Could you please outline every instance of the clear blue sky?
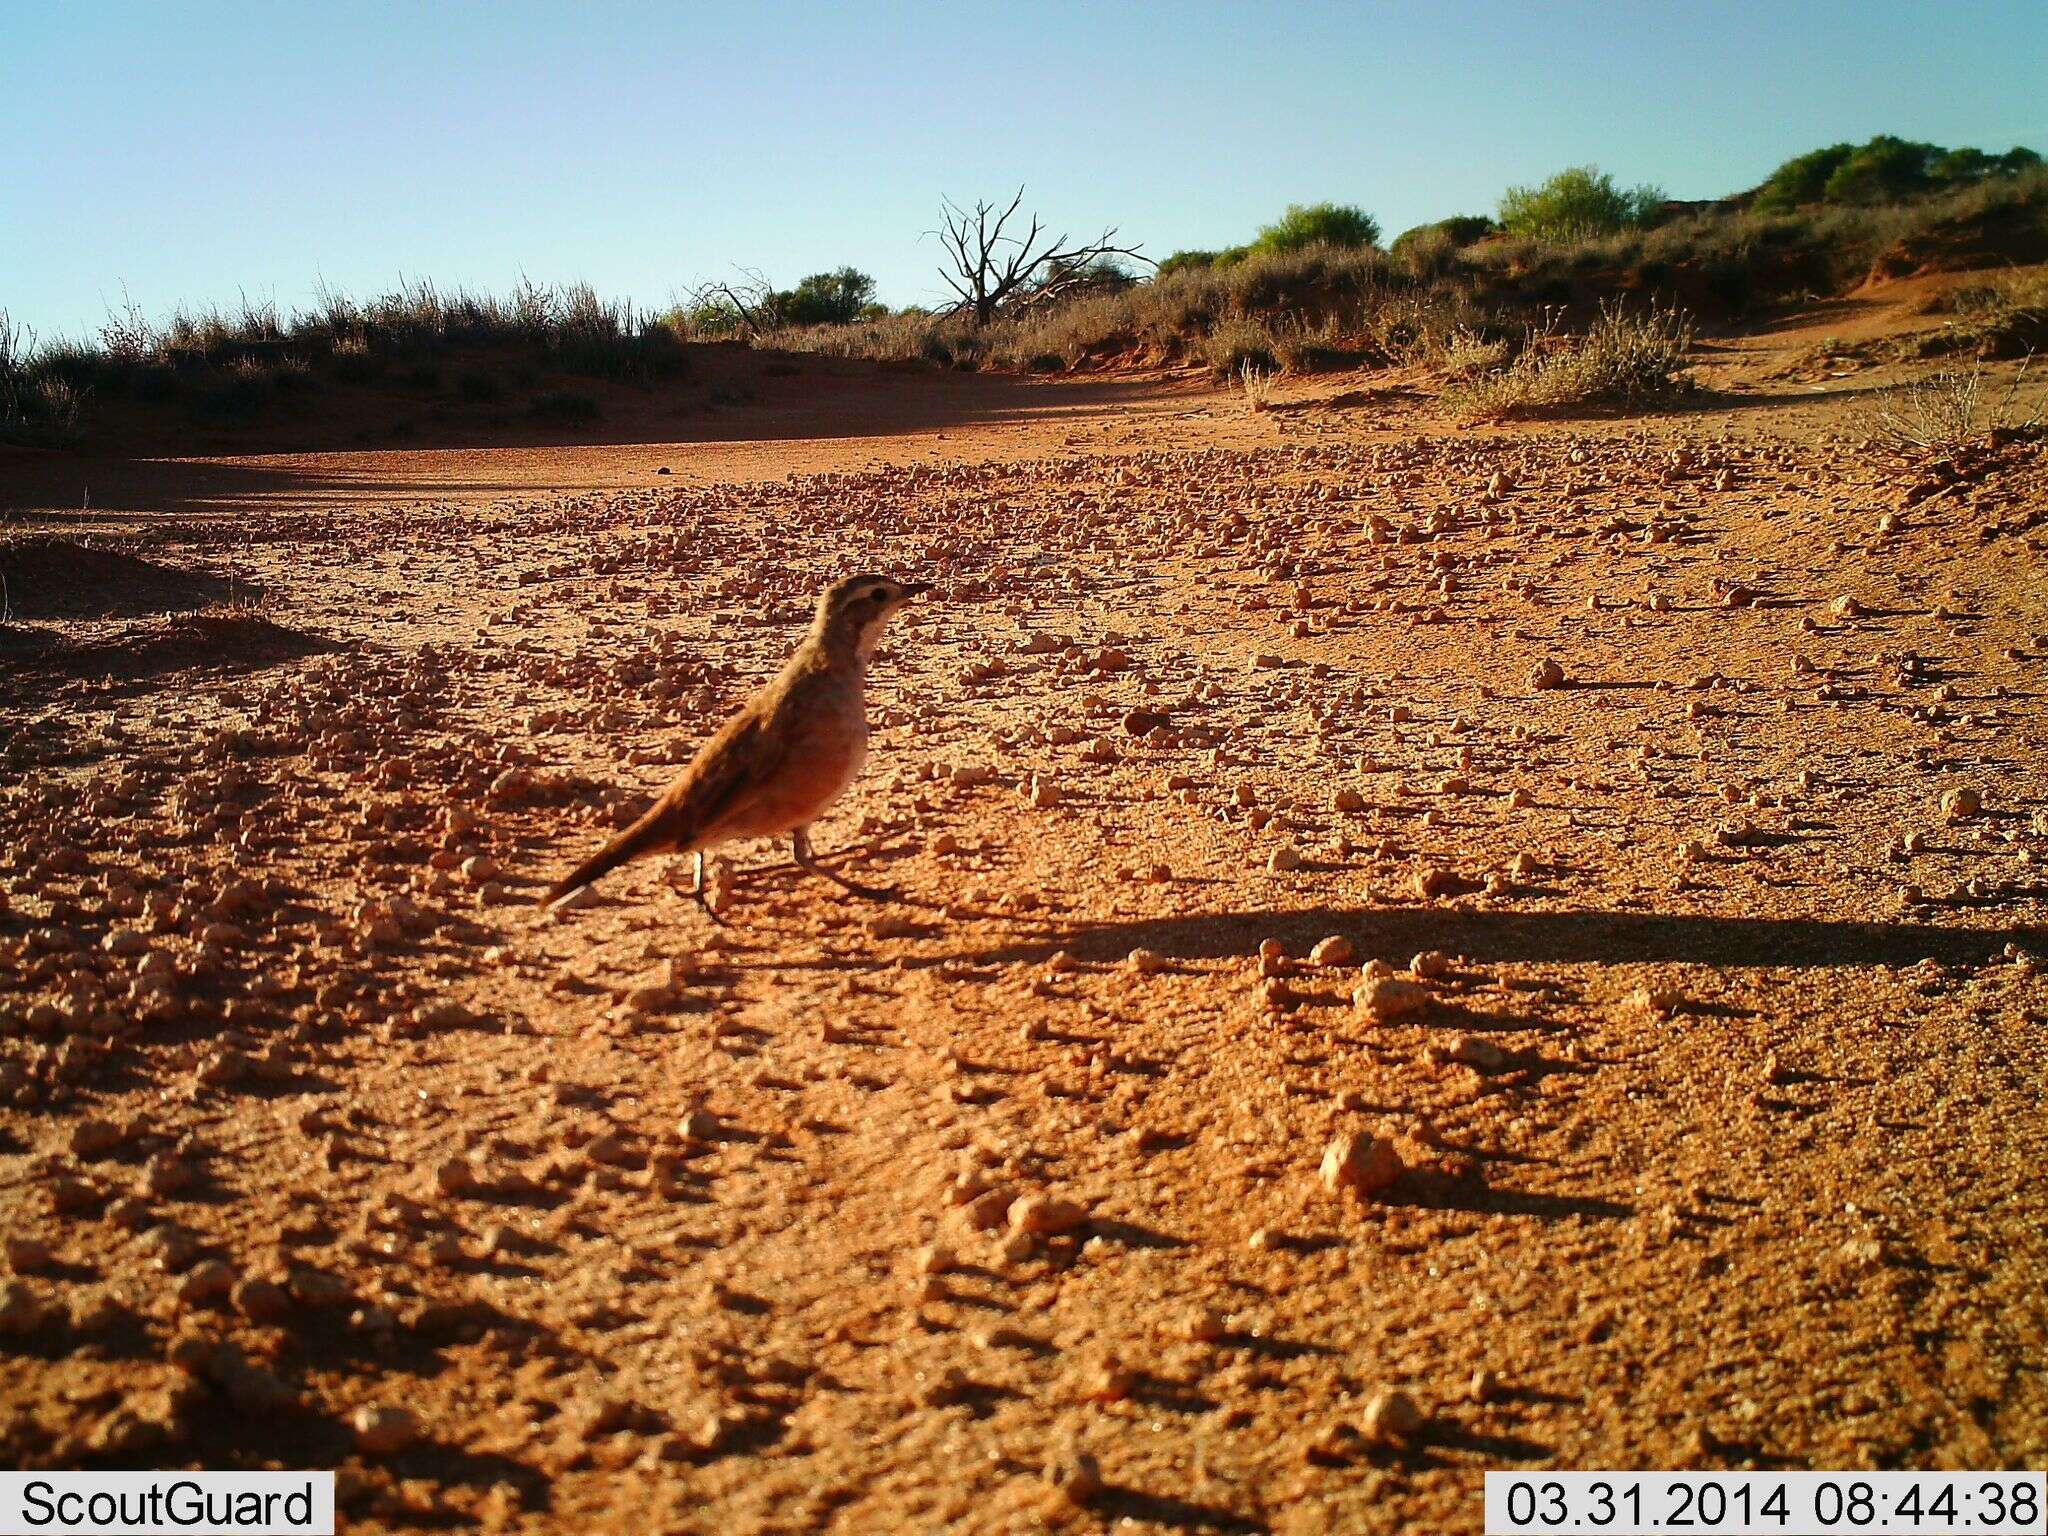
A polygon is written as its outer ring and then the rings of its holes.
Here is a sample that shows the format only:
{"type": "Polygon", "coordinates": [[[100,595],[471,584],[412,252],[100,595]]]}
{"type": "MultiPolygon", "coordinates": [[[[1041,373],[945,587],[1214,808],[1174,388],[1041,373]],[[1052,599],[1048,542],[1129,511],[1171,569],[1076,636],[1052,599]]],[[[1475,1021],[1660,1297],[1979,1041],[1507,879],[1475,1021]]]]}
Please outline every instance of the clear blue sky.
{"type": "Polygon", "coordinates": [[[1238,242],[1290,201],[1354,201],[1379,216],[1387,233],[1452,212],[1490,211],[1503,187],[1585,160],[1689,198],[1751,186],[1789,153],[1887,131],[1949,144],[2048,149],[2048,0],[1683,3],[1236,3],[1232,0],[937,5],[302,3],[241,4],[4,0],[0,19],[0,305],[45,335],[92,333],[125,289],[148,315],[248,294],[298,306],[320,282],[360,297],[411,275],[503,291],[518,279],[591,281],[604,294],[652,302],[745,264],[784,282],[847,261],[873,273],[894,304],[939,297],[933,228],[939,196],[1001,195],[1025,181],[1030,203],[1077,232],[1114,222],[1152,253],[1238,242]]]}

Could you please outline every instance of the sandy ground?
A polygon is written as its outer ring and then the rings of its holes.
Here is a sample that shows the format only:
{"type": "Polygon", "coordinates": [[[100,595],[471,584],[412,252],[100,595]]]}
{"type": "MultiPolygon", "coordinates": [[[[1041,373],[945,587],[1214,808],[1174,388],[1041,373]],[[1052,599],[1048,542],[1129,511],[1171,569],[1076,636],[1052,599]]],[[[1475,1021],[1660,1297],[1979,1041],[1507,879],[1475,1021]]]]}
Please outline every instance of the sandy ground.
{"type": "Polygon", "coordinates": [[[0,461],[18,523],[0,651],[0,1198],[11,1268],[0,1302],[0,1459],[9,1465],[340,1466],[349,1529],[1477,1531],[1485,1467],[2036,1466],[2048,1455],[2043,953],[2048,953],[2048,466],[2038,442],[1903,473],[1869,451],[1865,377],[1812,362],[1823,337],[1912,320],[1869,305],[1706,345],[1699,406],[1651,418],[1461,431],[1404,375],[1299,380],[1263,415],[1183,375],[1085,384],[888,377],[849,415],[689,442],[300,454],[177,462],[0,461]],[[647,800],[792,645],[824,581],[866,567],[937,581],[873,664],[870,767],[815,840],[900,902],[865,904],[748,846],[723,928],[655,860],[552,919],[531,896],[647,800]]]}

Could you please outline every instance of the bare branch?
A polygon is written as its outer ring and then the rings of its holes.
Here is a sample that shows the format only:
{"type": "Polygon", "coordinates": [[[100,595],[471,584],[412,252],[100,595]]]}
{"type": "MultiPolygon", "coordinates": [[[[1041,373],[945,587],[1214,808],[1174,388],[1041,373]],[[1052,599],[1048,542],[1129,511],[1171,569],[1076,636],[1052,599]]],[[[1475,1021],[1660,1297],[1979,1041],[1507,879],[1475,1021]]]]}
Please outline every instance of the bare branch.
{"type": "Polygon", "coordinates": [[[942,227],[937,231],[948,262],[939,273],[960,298],[955,312],[971,313],[977,325],[985,324],[1004,308],[1044,302],[1060,293],[1102,280],[1099,264],[1109,257],[1144,260],[1139,247],[1118,245],[1116,227],[1109,227],[1094,241],[1072,243],[1064,232],[1048,241],[1042,220],[1034,213],[1022,235],[1010,233],[1011,221],[1020,209],[1025,190],[1022,186],[1005,206],[978,199],[970,210],[942,197],[942,227]]]}
{"type": "Polygon", "coordinates": [[[737,288],[726,282],[706,283],[688,292],[692,304],[720,306],[731,314],[737,328],[750,337],[756,338],[778,327],[781,319],[775,305],[776,297],[772,282],[757,269],[738,269],[745,282],[737,288]]]}

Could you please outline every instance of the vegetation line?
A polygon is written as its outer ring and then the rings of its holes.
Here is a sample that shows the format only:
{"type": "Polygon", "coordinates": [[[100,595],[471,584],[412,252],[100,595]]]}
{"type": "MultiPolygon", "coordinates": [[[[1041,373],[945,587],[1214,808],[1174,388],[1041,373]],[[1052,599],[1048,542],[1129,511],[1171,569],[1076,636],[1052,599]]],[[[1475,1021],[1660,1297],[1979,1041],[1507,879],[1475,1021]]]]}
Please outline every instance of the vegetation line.
{"type": "MultiPolygon", "coordinates": [[[[1539,185],[1507,188],[1495,217],[1457,216],[1407,230],[1382,250],[1380,223],[1362,209],[1330,203],[1291,207],[1242,247],[1173,253],[1142,274],[1140,249],[1107,230],[1091,241],[1055,236],[1021,202],[945,205],[947,278],[962,300],[949,308],[890,311],[876,304],[873,280],[849,265],[780,290],[758,272],[704,286],[659,311],[603,299],[588,286],[523,283],[505,299],[415,280],[367,302],[323,291],[310,311],[287,316],[262,301],[150,322],[127,306],[91,341],[38,342],[0,310],[0,441],[61,445],[81,437],[92,407],[116,400],[209,426],[319,410],[322,394],[374,388],[501,423],[517,416],[568,426],[596,420],[602,403],[579,379],[646,389],[690,374],[689,343],[720,341],[843,358],[1041,372],[1199,360],[1263,405],[1275,375],[1344,366],[1417,363],[1440,372],[1453,409],[1479,418],[1587,404],[1641,405],[1676,388],[1694,325],[1787,300],[1842,292],[1871,276],[1939,262],[2048,261],[2048,171],[2031,151],[1952,150],[1885,137],[1794,157],[1755,190],[1706,206],[1672,203],[1653,187],[1622,188],[1595,166],[1571,167],[1539,185]]],[[[2030,350],[2044,315],[2039,275],[2019,274],[1969,290],[1950,327],[1958,345],[1994,357],[2030,350]]]]}

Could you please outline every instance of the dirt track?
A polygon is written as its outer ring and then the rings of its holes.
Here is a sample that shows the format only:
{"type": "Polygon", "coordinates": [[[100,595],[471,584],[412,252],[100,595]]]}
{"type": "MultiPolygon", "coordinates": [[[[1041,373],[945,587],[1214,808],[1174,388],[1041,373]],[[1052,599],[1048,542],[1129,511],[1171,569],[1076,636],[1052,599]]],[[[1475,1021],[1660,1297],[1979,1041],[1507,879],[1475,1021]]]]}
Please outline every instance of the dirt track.
{"type": "Polygon", "coordinates": [[[66,542],[15,560],[0,676],[0,1020],[0,1200],[20,1277],[0,1300],[0,1454],[10,1465],[341,1465],[351,1528],[786,1530],[1477,1530],[1485,1466],[2038,1465],[2048,1452],[2042,1103],[2048,846],[2048,463],[2014,444],[1944,480],[1887,473],[1859,444],[1863,400],[1770,380],[1797,333],[1718,352],[1713,403],[1653,420],[1458,432],[1384,376],[1300,384],[1262,417],[1182,380],[1089,398],[1019,383],[1012,416],[813,440],[87,468],[117,497],[31,521],[66,542]],[[615,877],[595,905],[547,920],[530,896],[648,796],[786,652],[826,578],[868,566],[938,581],[874,665],[871,766],[817,841],[906,900],[871,908],[750,849],[729,929],[712,928],[655,864],[615,877]],[[1384,1135],[1405,1171],[1366,1199],[1324,1187],[1324,1149],[1347,1131],[1384,1135]],[[356,1412],[409,1406],[418,1443],[358,1449],[356,1412]],[[1385,1389],[1411,1393],[1429,1422],[1403,1440],[1365,1433],[1385,1389]],[[1372,960],[1412,982],[1383,1019],[1352,1001],[1372,960]],[[1077,1205],[1038,1214],[1063,1232],[1011,1235],[1027,1194],[1077,1205]],[[1081,1506],[1061,1494],[1084,1454],[1105,1485],[1081,1506]]]}

